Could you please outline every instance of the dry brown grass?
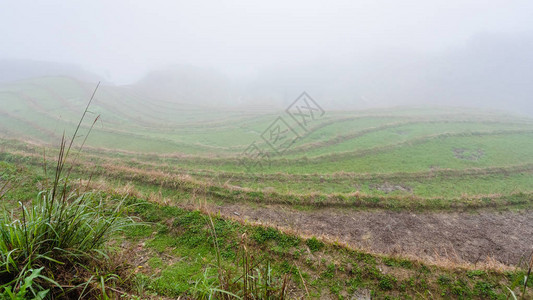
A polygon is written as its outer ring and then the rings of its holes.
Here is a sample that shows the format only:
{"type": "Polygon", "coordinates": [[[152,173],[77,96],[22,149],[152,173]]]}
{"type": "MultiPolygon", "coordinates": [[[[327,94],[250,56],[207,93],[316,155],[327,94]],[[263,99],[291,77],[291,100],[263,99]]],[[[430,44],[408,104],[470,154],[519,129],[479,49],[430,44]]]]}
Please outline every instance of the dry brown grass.
{"type": "Polygon", "coordinates": [[[369,253],[377,257],[394,257],[400,259],[407,259],[411,261],[449,269],[478,270],[487,270],[500,272],[516,270],[515,266],[507,265],[497,260],[493,257],[487,256],[474,263],[463,260],[459,256],[454,250],[450,251],[444,249],[442,255],[436,248],[433,255],[426,255],[422,256],[417,254],[398,251],[392,251],[392,254],[385,255],[369,248],[361,244],[357,245],[343,241],[342,237],[327,235],[323,234],[318,236],[314,233],[289,226],[282,226],[273,223],[257,221],[251,221],[239,216],[231,214],[221,214],[220,210],[202,194],[194,194],[188,202],[177,202],[170,198],[164,197],[159,193],[150,192],[148,194],[138,191],[133,184],[129,183],[119,187],[109,184],[103,180],[98,181],[87,183],[87,181],[80,182],[81,185],[93,190],[97,190],[124,196],[132,196],[147,199],[148,201],[162,205],[169,205],[176,206],[190,210],[198,210],[205,214],[213,216],[221,216],[225,218],[244,225],[258,226],[275,228],[286,234],[295,235],[305,239],[316,237],[323,242],[332,245],[336,245],[348,249],[369,253]]]}

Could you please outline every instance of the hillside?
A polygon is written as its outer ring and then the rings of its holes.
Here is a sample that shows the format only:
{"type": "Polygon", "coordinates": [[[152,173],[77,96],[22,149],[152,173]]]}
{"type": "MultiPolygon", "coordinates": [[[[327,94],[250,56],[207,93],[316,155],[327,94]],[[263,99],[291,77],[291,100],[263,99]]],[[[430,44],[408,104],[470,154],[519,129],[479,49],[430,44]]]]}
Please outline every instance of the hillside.
{"type": "MultiPolygon", "coordinates": [[[[401,107],[352,111],[325,111],[307,119],[305,125],[285,111],[210,108],[149,97],[132,87],[101,85],[75,142],[79,145],[98,116],[83,152],[73,163],[72,179],[85,189],[112,198],[126,199],[133,207],[128,214],[146,223],[122,233],[120,250],[136,274],[126,286],[116,286],[145,297],[200,296],[199,285],[207,289],[218,282],[213,278],[215,261],[221,259],[228,270],[240,269],[243,248],[263,267],[271,265],[278,289],[288,279],[288,297],[344,298],[360,293],[370,293],[376,298],[398,297],[497,298],[508,294],[506,287],[516,288],[524,272],[521,263],[529,253],[533,235],[528,223],[533,221],[533,119],[495,111],[452,107],[401,107]],[[213,248],[211,227],[206,228],[206,213],[215,216],[214,227],[221,246],[213,248]]],[[[26,180],[22,187],[6,194],[7,204],[15,208],[14,198],[32,199],[35,187],[44,187],[50,174],[43,170],[54,170],[53,157],[58,157],[57,145],[64,130],[70,136],[95,86],[63,77],[46,77],[0,85],[0,146],[1,174],[26,180]]]]}

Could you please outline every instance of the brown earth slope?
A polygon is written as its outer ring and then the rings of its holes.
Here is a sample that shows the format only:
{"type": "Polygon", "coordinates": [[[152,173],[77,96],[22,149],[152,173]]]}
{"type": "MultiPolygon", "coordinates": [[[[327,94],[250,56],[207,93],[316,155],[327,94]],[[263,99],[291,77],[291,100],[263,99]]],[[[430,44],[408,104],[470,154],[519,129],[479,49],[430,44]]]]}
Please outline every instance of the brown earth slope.
{"type": "Polygon", "coordinates": [[[217,207],[221,214],[244,220],[254,221],[292,229],[301,233],[319,236],[323,235],[358,248],[366,249],[377,253],[405,255],[431,261],[441,257],[454,261],[475,263],[484,261],[489,257],[508,265],[517,265],[522,257],[530,254],[533,244],[533,211],[529,210],[517,212],[507,211],[503,212],[491,211],[461,212],[419,212],[367,211],[328,209],[321,209],[309,211],[301,211],[279,206],[252,207],[230,204],[217,207]]]}

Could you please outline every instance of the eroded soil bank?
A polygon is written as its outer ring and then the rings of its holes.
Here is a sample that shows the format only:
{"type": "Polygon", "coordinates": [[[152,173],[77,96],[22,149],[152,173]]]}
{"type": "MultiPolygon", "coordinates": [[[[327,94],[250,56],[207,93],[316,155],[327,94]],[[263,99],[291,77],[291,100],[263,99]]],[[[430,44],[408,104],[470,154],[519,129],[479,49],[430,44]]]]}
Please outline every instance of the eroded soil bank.
{"type": "Polygon", "coordinates": [[[439,258],[476,263],[491,257],[507,265],[517,265],[521,258],[530,254],[533,246],[533,211],[529,210],[514,212],[510,211],[442,212],[411,212],[365,211],[330,209],[317,209],[310,211],[301,211],[281,206],[270,206],[254,207],[228,204],[214,208],[224,215],[245,220],[270,224],[282,227],[287,227],[301,233],[319,236],[324,235],[363,249],[378,253],[407,255],[429,260],[439,258]]]}

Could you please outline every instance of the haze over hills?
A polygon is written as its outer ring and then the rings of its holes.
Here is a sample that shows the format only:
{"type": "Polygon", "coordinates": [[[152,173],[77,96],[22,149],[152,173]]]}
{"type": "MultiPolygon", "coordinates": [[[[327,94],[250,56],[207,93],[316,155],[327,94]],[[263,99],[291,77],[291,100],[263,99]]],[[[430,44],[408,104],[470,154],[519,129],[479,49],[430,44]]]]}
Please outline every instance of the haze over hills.
{"type": "Polygon", "coordinates": [[[95,81],[102,80],[101,77],[85,70],[79,65],[56,62],[15,59],[0,59],[0,83],[10,82],[24,79],[28,79],[37,77],[58,76],[72,77],[84,81],[95,81]]]}
{"type": "Polygon", "coordinates": [[[229,79],[222,74],[214,70],[207,69],[184,65],[178,65],[150,72],[140,80],[133,84],[133,88],[156,99],[179,103],[189,103],[218,105],[231,103],[234,102],[234,92],[236,92],[229,79]]]}
{"type": "Polygon", "coordinates": [[[365,108],[376,106],[415,104],[473,106],[512,110],[511,111],[533,113],[533,86],[529,83],[533,75],[533,35],[529,34],[513,36],[484,34],[474,37],[463,47],[447,52],[431,54],[392,50],[343,61],[318,61],[313,64],[308,64],[279,67],[260,74],[251,83],[250,94],[258,96],[265,92],[287,101],[300,90],[304,89],[319,99],[327,99],[332,106],[340,108],[365,108]]]}
{"type": "MultiPolygon", "coordinates": [[[[533,114],[533,86],[528,79],[533,77],[533,34],[512,35],[483,34],[472,38],[464,47],[438,54],[423,54],[406,51],[386,50],[371,55],[347,57],[342,61],[322,61],[299,63],[289,63],[265,69],[245,77],[235,78],[215,69],[188,65],[174,65],[150,72],[138,81],[128,84],[130,89],[150,99],[185,104],[241,107],[271,107],[282,109],[288,105],[304,90],[319,100],[327,109],[362,109],[395,105],[435,105],[481,107],[506,110],[520,113],[533,114]]],[[[14,60],[2,60],[0,64],[0,83],[45,76],[64,76],[95,84],[101,78],[74,65],[46,62],[14,60]]]]}
{"type": "Polygon", "coordinates": [[[0,299],[533,299],[533,146],[533,1],[386,0],[226,1],[119,0],[111,1],[18,0],[0,9],[0,180],[0,299]]]}

